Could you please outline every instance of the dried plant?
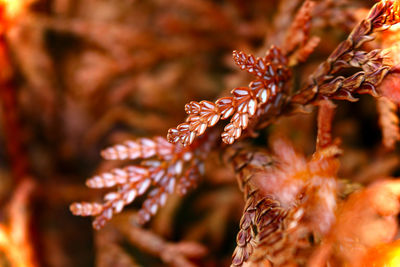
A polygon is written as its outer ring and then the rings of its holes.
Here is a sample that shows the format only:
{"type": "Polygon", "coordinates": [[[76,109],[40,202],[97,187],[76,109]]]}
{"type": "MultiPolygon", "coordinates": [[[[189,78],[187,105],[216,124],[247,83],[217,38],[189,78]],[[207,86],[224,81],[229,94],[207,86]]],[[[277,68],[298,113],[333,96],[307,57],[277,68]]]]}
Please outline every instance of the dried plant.
{"type": "Polygon", "coordinates": [[[346,40],[341,43],[331,54],[326,61],[323,62],[310,77],[310,85],[298,93],[294,95],[293,100],[296,103],[307,104],[315,98],[343,99],[351,101],[355,100],[352,94],[356,93],[360,94],[367,93],[377,96],[376,88],[391,68],[391,65],[386,62],[381,50],[373,50],[369,52],[358,50],[364,43],[374,39],[372,33],[384,30],[398,22],[398,15],[399,3],[391,1],[382,1],[373,6],[366,19],[363,20],[355,27],[346,40]],[[358,68],[362,70],[348,77],[340,76],[336,77],[332,75],[342,69],[351,67],[358,68]]]}
{"type": "Polygon", "coordinates": [[[188,115],[187,122],[179,125],[175,128],[169,130],[168,135],[168,140],[173,143],[181,142],[185,146],[192,144],[195,137],[201,135],[206,131],[207,127],[212,127],[221,119],[226,119],[231,117],[230,123],[226,125],[221,136],[223,141],[228,144],[231,144],[242,135],[242,131],[247,129],[254,119],[269,113],[281,104],[286,94],[284,86],[290,77],[290,73],[287,67],[287,60],[277,47],[271,47],[264,58],[256,58],[252,55],[247,55],[242,52],[234,51],[233,56],[235,63],[242,69],[256,76],[257,79],[250,83],[248,87],[244,87],[236,88],[231,91],[233,97],[224,97],[219,99],[214,103],[207,101],[195,102],[194,100],[185,106],[185,110],[188,115]]]}
{"type": "MultiPolygon", "coordinates": [[[[262,58],[234,50],[233,58],[236,65],[256,78],[246,87],[239,87],[232,90],[231,95],[218,98],[215,102],[205,101],[192,101],[184,106],[188,116],[185,122],[168,131],[168,142],[161,137],[139,139],[114,146],[103,151],[101,156],[108,160],[143,159],[139,164],[115,169],[95,176],[87,181],[87,186],[94,188],[107,188],[117,186],[118,191],[106,194],[104,203],[74,203],[70,209],[75,215],[96,216],[92,226],[98,229],[137,197],[150,190],[137,216],[140,223],[147,222],[166,202],[167,196],[176,190],[182,195],[196,185],[200,175],[204,175],[203,165],[212,149],[220,148],[227,165],[231,164],[235,170],[240,190],[244,193],[245,204],[232,262],[233,267],[245,264],[271,264],[275,266],[297,266],[306,264],[310,255],[330,234],[341,223],[336,214],[341,201],[339,195],[344,194],[346,188],[338,178],[339,164],[338,156],[343,152],[339,147],[340,140],[332,138],[332,125],[336,106],[331,100],[357,101],[356,95],[369,94],[377,98],[384,143],[386,147],[393,149],[398,137],[398,119],[395,113],[397,106],[381,96],[378,87],[387,76],[393,79],[396,71],[395,63],[381,48],[369,49],[365,44],[374,40],[374,34],[386,30],[399,22],[400,4],[396,1],[381,1],[374,5],[366,17],[356,25],[345,41],[341,42],[325,61],[319,65],[309,77],[305,85],[298,91],[292,90],[292,72],[294,67],[307,60],[320,41],[319,37],[310,37],[310,29],[315,2],[305,1],[288,30],[286,40],[281,50],[273,45],[262,58]],[[224,143],[233,144],[237,139],[255,135],[256,131],[266,126],[283,115],[296,114],[308,104],[319,105],[317,125],[318,130],[315,151],[309,160],[298,152],[286,141],[280,138],[271,138],[271,152],[243,144],[226,149],[220,146],[215,136],[217,130],[206,133],[207,129],[216,125],[219,121],[230,118],[230,122],[224,127],[221,136],[224,143]]],[[[316,266],[323,266],[317,249],[311,261],[316,266]]],[[[357,204],[363,203],[368,197],[363,196],[357,204]]],[[[345,205],[349,205],[353,201],[351,196],[345,205]]],[[[353,263],[357,257],[350,256],[353,263]]]]}
{"type": "Polygon", "coordinates": [[[361,266],[394,265],[399,252],[398,229],[399,197],[398,178],[400,79],[400,0],[363,1],[359,0],[281,0],[277,1],[199,0],[142,1],[72,0],[0,0],[0,144],[5,147],[0,151],[0,265],[23,266],[318,266],[361,266]],[[70,209],[74,215],[94,217],[91,228],[89,220],[74,216],[64,208],[73,201],[70,209]],[[87,190],[81,181],[92,173],[96,174],[86,181],[87,190]],[[35,177],[31,184],[28,176],[35,177]]]}
{"type": "Polygon", "coordinates": [[[242,149],[234,152],[232,158],[229,159],[237,173],[239,185],[245,196],[246,202],[237,239],[238,246],[233,254],[233,266],[240,266],[248,260],[258,262],[266,259],[276,266],[286,266],[291,263],[304,263],[306,259],[301,257],[299,250],[309,249],[313,244],[309,244],[308,235],[322,236],[327,232],[335,219],[337,184],[336,174],[339,166],[336,157],[341,151],[334,145],[329,146],[315,153],[309,162],[301,155],[294,151],[290,144],[283,140],[273,140],[273,153],[247,151],[242,149]]]}
{"type": "Polygon", "coordinates": [[[114,146],[107,149],[102,152],[102,156],[106,159],[110,160],[141,159],[149,159],[141,162],[140,165],[132,165],[122,168],[117,168],[105,173],[102,173],[87,180],[87,186],[93,188],[110,188],[118,185],[118,190],[107,194],[104,198],[105,203],[75,203],[71,206],[71,210],[75,215],[88,216],[96,216],[93,226],[98,229],[102,227],[106,222],[112,218],[113,214],[121,212],[124,207],[132,202],[139,196],[143,195],[151,188],[147,198],[138,214],[138,222],[142,224],[148,221],[157,211],[160,207],[164,206],[169,195],[176,191],[181,195],[185,195],[189,190],[196,187],[198,178],[203,172],[202,162],[203,158],[203,154],[207,154],[209,149],[205,139],[196,149],[184,148],[179,145],[175,145],[168,143],[163,137],[156,137],[152,139],[146,138],[142,138],[135,141],[128,141],[123,144],[114,146]]]}
{"type": "MultiPolygon", "coordinates": [[[[185,110],[188,115],[187,121],[168,131],[168,140],[173,143],[180,141],[185,146],[191,144],[196,136],[203,134],[207,127],[213,126],[221,119],[225,119],[232,116],[230,123],[225,126],[224,131],[221,135],[224,142],[230,144],[241,136],[242,130],[246,129],[249,123],[249,118],[256,117],[272,117],[277,115],[281,112],[267,112],[278,108],[283,109],[288,94],[285,84],[289,81],[290,73],[286,66],[288,62],[284,55],[273,46],[264,58],[256,58],[252,55],[246,55],[242,52],[233,52],[235,63],[242,69],[261,78],[250,83],[249,88],[237,88],[232,90],[233,97],[221,98],[214,103],[208,101],[192,102],[186,105],[185,110]]],[[[374,39],[371,34],[385,29],[398,22],[398,3],[388,2],[380,2],[373,7],[366,19],[358,24],[346,40],[340,44],[324,63],[322,63],[310,77],[311,84],[296,94],[290,99],[293,104],[309,104],[316,100],[325,98],[355,101],[353,94],[370,94],[377,96],[376,88],[388,73],[391,67],[386,61],[384,56],[380,50],[374,50],[369,52],[356,50],[364,43],[374,39]],[[363,69],[349,77],[337,76],[332,75],[340,70],[351,67],[363,69]]],[[[297,24],[306,24],[306,22],[295,21],[293,25],[298,28],[297,24]]],[[[294,44],[287,47],[288,52],[292,51],[294,44]]],[[[304,13],[308,15],[308,11],[300,10],[304,13]]],[[[301,43],[301,39],[293,43],[301,43]]]]}

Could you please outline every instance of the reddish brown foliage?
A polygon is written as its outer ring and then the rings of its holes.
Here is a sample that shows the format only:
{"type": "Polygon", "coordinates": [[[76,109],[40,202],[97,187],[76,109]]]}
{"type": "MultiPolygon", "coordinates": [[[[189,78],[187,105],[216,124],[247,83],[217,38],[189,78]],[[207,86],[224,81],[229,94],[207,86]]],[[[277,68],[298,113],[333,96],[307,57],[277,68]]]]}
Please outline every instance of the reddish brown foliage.
{"type": "Polygon", "coordinates": [[[0,266],[11,266],[221,266],[366,266],[395,264],[393,255],[399,254],[398,234],[399,192],[398,188],[399,140],[398,107],[399,102],[399,1],[325,0],[236,1],[189,0],[152,1],[56,0],[0,0],[0,144],[6,148],[0,150],[0,266]],[[93,217],[94,232],[88,220],[73,216],[65,207],[75,201],[69,208],[74,215],[93,217]],[[27,173],[35,178],[35,188],[26,180],[27,173]],[[87,190],[81,181],[92,173],[96,173],[86,181],[87,190]]]}
{"type": "Polygon", "coordinates": [[[254,75],[257,79],[251,82],[248,87],[244,87],[236,88],[231,91],[232,97],[224,97],[219,99],[214,103],[207,101],[195,102],[193,101],[185,106],[186,113],[190,116],[186,119],[187,122],[179,125],[175,128],[170,129],[168,133],[168,140],[173,143],[181,142],[185,146],[190,145],[196,136],[202,135],[208,127],[212,127],[221,119],[226,119],[231,117],[230,123],[226,125],[221,136],[224,143],[231,144],[242,135],[242,131],[247,129],[250,124],[258,118],[264,115],[281,101],[286,93],[284,85],[290,77],[290,73],[287,67],[287,61],[284,55],[275,47],[271,47],[264,58],[256,58],[252,55],[247,55],[243,52],[233,51],[233,58],[235,62],[240,68],[254,75]]]}
{"type": "MultiPolygon", "coordinates": [[[[316,150],[309,160],[295,151],[287,142],[279,138],[273,138],[271,142],[272,152],[254,150],[249,146],[239,146],[228,150],[227,162],[231,163],[237,175],[240,190],[244,193],[246,202],[241,220],[232,266],[241,266],[245,263],[253,264],[269,262],[275,266],[302,265],[308,261],[307,257],[318,247],[321,240],[330,239],[335,227],[341,227],[342,222],[335,215],[338,209],[340,184],[338,178],[339,162],[337,158],[341,153],[337,142],[332,140],[332,128],[335,106],[330,100],[357,101],[356,94],[369,94],[375,97],[379,96],[377,88],[393,68],[394,64],[380,49],[366,50],[364,44],[374,40],[372,34],[382,31],[399,22],[399,5],[397,1],[382,1],[374,5],[365,19],[356,25],[346,40],[340,43],[323,63],[317,67],[301,90],[293,93],[290,89],[292,75],[289,67],[306,60],[317,44],[319,39],[310,37],[311,15],[316,3],[306,0],[288,31],[288,37],[283,47],[283,52],[273,45],[262,58],[235,51],[232,58],[238,67],[256,77],[248,86],[232,89],[230,97],[222,97],[215,101],[192,101],[184,106],[188,116],[185,122],[168,131],[168,141],[184,145],[168,145],[162,138],[150,139],[145,138],[112,147],[102,152],[105,159],[144,159],[156,157],[157,161],[142,161],[141,166],[131,166],[101,174],[88,180],[87,186],[97,188],[120,186],[119,191],[105,195],[105,204],[75,203],[70,208],[75,215],[96,216],[94,227],[99,228],[117,212],[153,186],[139,213],[139,221],[146,222],[166,201],[167,195],[173,193],[177,178],[181,184],[179,191],[184,193],[195,183],[200,173],[200,166],[215,145],[214,132],[204,135],[207,129],[216,125],[219,120],[231,118],[221,134],[223,143],[231,144],[242,136],[245,130],[250,134],[284,114],[294,113],[307,104],[319,105],[316,145],[316,150]],[[196,137],[205,136],[194,143],[196,137]],[[183,174],[184,165],[187,171],[183,174]]],[[[380,124],[383,129],[385,146],[393,148],[398,136],[398,120],[392,108],[381,98],[378,105],[381,115],[380,124]]],[[[318,256],[318,250],[310,263],[320,267],[327,254],[324,243],[320,249],[324,256],[318,256]]],[[[368,195],[360,195],[355,205],[364,205],[368,195]]],[[[364,254],[350,256],[345,262],[357,262],[364,254]]],[[[331,237],[339,242],[349,234],[339,233],[340,237],[331,237]]],[[[358,195],[354,194],[345,204],[349,206],[358,195]]],[[[346,225],[343,229],[347,230],[351,228],[346,225]]],[[[396,209],[390,214],[398,214],[396,209]]]]}

